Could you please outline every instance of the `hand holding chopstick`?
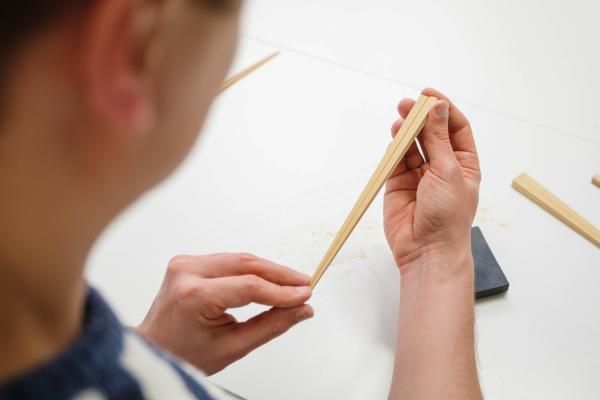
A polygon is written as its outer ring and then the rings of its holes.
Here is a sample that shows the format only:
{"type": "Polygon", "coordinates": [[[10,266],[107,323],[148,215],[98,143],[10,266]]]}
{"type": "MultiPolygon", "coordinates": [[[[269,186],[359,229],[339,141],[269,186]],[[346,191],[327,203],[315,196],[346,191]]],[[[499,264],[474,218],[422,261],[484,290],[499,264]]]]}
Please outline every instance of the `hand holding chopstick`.
{"type": "Polygon", "coordinates": [[[389,177],[396,168],[423,127],[427,119],[428,112],[437,98],[426,96],[420,96],[393,141],[389,146],[385,154],[343,225],[339,231],[314,274],[310,286],[314,288],[345,242],[389,177]]]}
{"type": "MultiPolygon", "coordinates": [[[[433,219],[440,218],[439,224],[447,225],[448,235],[469,239],[471,225],[477,204],[477,196],[480,178],[478,157],[469,122],[461,112],[443,94],[428,88],[416,102],[405,100],[400,104],[400,111],[405,120],[393,126],[397,134],[322,260],[311,279],[311,287],[315,287],[365,212],[384,184],[389,181],[384,204],[386,235],[395,258],[401,269],[410,257],[411,252],[417,252],[435,239],[442,230],[431,226],[433,219]],[[414,141],[419,133],[425,159],[421,155],[414,141]],[[433,116],[428,113],[433,109],[433,116]]],[[[462,249],[469,244],[458,242],[447,246],[462,249]]],[[[457,256],[471,257],[467,254],[457,256]]]]}

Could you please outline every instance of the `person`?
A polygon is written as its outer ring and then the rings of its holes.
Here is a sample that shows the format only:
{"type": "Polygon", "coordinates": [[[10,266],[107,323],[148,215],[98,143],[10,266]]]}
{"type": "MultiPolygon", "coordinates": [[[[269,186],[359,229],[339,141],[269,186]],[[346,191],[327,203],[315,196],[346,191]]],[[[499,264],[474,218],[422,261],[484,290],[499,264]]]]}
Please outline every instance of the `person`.
{"type": "MultiPolygon", "coordinates": [[[[84,276],[85,259],[99,234],[124,208],[168,176],[181,162],[194,142],[234,55],[242,2],[238,0],[4,0],[0,6],[0,221],[0,399],[221,399],[238,397],[211,384],[201,372],[213,374],[311,316],[309,276],[246,253],[175,257],[168,266],[163,284],[144,321],[135,330],[122,326],[97,291],[87,286],[84,276]],[[241,323],[235,320],[226,310],[251,303],[270,305],[271,310],[241,323]]],[[[480,176],[478,158],[468,120],[449,99],[431,88],[423,93],[439,97],[418,140],[423,150],[413,145],[387,184],[384,208],[385,233],[400,273],[401,296],[396,360],[390,392],[390,399],[481,399],[474,349],[474,271],[470,245],[470,228],[477,205],[480,176]]],[[[404,99],[399,106],[400,116],[405,119],[414,102],[404,99]]],[[[391,129],[396,133],[403,120],[399,119],[391,129]]]]}

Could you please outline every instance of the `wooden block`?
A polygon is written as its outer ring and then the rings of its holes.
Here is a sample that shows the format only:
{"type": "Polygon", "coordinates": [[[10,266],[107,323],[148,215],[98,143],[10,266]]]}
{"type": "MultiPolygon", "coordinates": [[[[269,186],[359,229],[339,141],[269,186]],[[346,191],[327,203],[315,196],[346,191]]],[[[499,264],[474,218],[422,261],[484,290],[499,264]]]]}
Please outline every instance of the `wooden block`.
{"type": "Polygon", "coordinates": [[[263,59],[247,68],[225,80],[220,89],[219,93],[224,91],[231,86],[237,82],[250,74],[279,55],[281,52],[276,52],[263,59]]]}
{"type": "Polygon", "coordinates": [[[600,247],[600,230],[599,230],[550,192],[533,179],[524,173],[514,180],[512,186],[521,193],[577,232],[591,242],[597,247],[600,247]]]}
{"type": "Polygon", "coordinates": [[[592,179],[592,183],[599,187],[600,187],[600,175],[595,175],[592,179]]]}
{"type": "Polygon", "coordinates": [[[337,254],[389,177],[394,171],[425,124],[430,109],[437,99],[433,97],[421,96],[417,101],[383,157],[350,213],[333,241],[315,272],[310,283],[311,288],[315,287],[337,254]]]}

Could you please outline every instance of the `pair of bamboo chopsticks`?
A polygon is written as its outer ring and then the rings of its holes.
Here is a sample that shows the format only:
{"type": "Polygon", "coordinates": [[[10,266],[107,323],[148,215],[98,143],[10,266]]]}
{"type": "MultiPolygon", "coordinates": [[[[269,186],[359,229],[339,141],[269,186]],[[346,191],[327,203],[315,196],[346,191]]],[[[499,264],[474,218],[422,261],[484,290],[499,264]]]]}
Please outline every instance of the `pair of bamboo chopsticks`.
{"type": "Polygon", "coordinates": [[[392,142],[389,146],[384,156],[343,224],[312,277],[310,286],[313,290],[368,208],[383,186],[400,162],[424,126],[429,112],[433,104],[437,99],[434,97],[420,96],[392,142]]]}
{"type": "MultiPolygon", "coordinates": [[[[420,96],[392,142],[389,146],[373,175],[357,201],[314,274],[310,283],[311,289],[315,287],[339,251],[387,180],[398,165],[419,133],[423,128],[432,105],[438,99],[434,97],[420,96]]],[[[221,87],[219,94],[280,54],[277,52],[227,79],[221,87]]]]}
{"type": "Polygon", "coordinates": [[[231,86],[237,82],[250,74],[279,55],[281,53],[278,51],[274,53],[256,63],[236,74],[225,80],[220,88],[219,93],[221,93],[231,86]]]}

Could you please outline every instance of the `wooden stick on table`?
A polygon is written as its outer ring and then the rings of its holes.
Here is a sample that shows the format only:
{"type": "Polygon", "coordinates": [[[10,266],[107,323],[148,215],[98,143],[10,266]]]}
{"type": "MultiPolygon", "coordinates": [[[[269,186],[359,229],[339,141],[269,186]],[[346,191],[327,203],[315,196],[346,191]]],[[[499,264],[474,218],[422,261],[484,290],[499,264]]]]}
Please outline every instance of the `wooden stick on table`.
{"type": "Polygon", "coordinates": [[[339,251],[387,180],[396,168],[425,124],[430,110],[433,104],[438,99],[434,97],[420,96],[392,142],[389,146],[384,156],[345,221],[312,277],[310,286],[313,290],[339,251]]]}
{"type": "Polygon", "coordinates": [[[512,186],[518,191],[577,232],[598,247],[600,247],[600,231],[572,209],[533,179],[524,173],[515,179],[512,186]]]}
{"type": "Polygon", "coordinates": [[[600,187],[600,175],[595,175],[592,179],[592,183],[599,187],[600,187]]]}
{"type": "Polygon", "coordinates": [[[224,91],[238,81],[242,79],[250,74],[279,55],[280,53],[279,51],[272,54],[256,63],[236,74],[225,80],[220,88],[219,93],[224,91]]]}

